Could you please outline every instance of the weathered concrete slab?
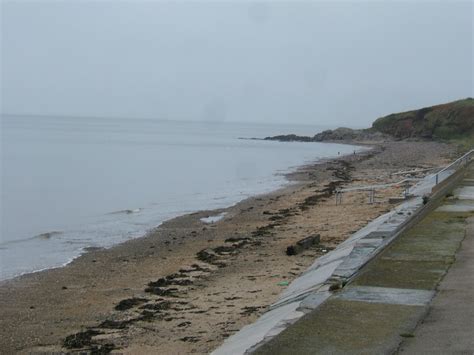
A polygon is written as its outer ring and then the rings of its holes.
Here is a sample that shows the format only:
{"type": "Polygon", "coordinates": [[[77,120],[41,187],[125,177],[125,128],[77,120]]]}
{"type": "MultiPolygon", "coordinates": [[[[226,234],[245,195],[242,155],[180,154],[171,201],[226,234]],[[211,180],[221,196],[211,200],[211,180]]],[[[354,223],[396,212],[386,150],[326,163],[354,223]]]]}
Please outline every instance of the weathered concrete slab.
{"type": "Polygon", "coordinates": [[[394,233],[379,231],[376,231],[368,233],[365,237],[361,238],[362,239],[382,238],[387,238],[392,236],[393,234],[394,233]]]}
{"type": "Polygon", "coordinates": [[[273,305],[272,304],[272,308],[280,304],[282,304],[294,299],[300,299],[304,295],[308,293],[321,287],[326,280],[332,275],[337,266],[344,260],[341,258],[336,260],[331,263],[322,266],[315,271],[311,272],[307,272],[292,282],[288,288],[283,292],[278,302],[273,305]]]}
{"type": "Polygon", "coordinates": [[[467,186],[474,186],[474,179],[463,179],[462,184],[462,185],[467,186]]]}
{"type": "Polygon", "coordinates": [[[336,261],[339,261],[349,255],[354,247],[354,243],[350,243],[352,244],[347,244],[343,246],[341,245],[337,248],[329,253],[315,260],[315,261],[303,274],[303,275],[312,271],[320,268],[324,266],[332,263],[336,261]]]}
{"type": "Polygon", "coordinates": [[[445,272],[446,263],[442,261],[420,261],[396,260],[380,258],[375,265],[377,269],[362,270],[361,275],[355,280],[355,284],[360,285],[367,285],[381,287],[406,288],[413,289],[434,289],[441,279],[445,272]],[[410,274],[410,278],[405,276],[410,274]]]}
{"type": "Polygon", "coordinates": [[[246,351],[262,341],[272,331],[271,337],[278,334],[278,329],[281,333],[286,327],[282,322],[284,323],[286,319],[293,319],[301,317],[304,313],[296,310],[299,306],[300,302],[293,302],[293,303],[285,305],[275,310],[267,312],[254,323],[243,328],[231,338],[227,339],[221,347],[212,352],[213,355],[244,354],[246,351]]]}
{"type": "Polygon", "coordinates": [[[356,248],[365,247],[373,248],[377,248],[383,243],[387,240],[383,237],[378,237],[368,236],[359,240],[356,244],[356,248]]]}
{"type": "Polygon", "coordinates": [[[415,327],[418,319],[425,313],[427,307],[385,304],[351,301],[331,298],[314,311],[308,314],[267,343],[258,348],[254,353],[259,355],[318,354],[390,354],[396,349],[402,338],[399,334],[411,333],[415,327]]]}
{"type": "Polygon", "coordinates": [[[451,212],[455,213],[464,212],[474,212],[474,204],[462,203],[464,204],[460,204],[444,205],[442,206],[437,208],[436,211],[441,212],[451,212]]]}
{"type": "Polygon", "coordinates": [[[405,339],[400,348],[400,354],[472,354],[474,350],[474,308],[473,304],[474,294],[474,217],[469,219],[466,236],[457,255],[455,262],[439,286],[439,292],[434,299],[427,317],[416,329],[413,337],[405,339]]]}
{"type": "Polygon", "coordinates": [[[372,254],[377,250],[377,247],[382,243],[377,243],[379,244],[373,245],[363,246],[359,245],[355,247],[350,255],[346,258],[344,260],[333,273],[333,276],[340,277],[347,279],[351,277],[355,273],[370,259],[372,254]]]}
{"type": "Polygon", "coordinates": [[[320,292],[317,292],[313,293],[308,296],[302,301],[298,310],[300,310],[306,313],[309,311],[316,309],[318,307],[332,295],[332,293],[328,291],[324,291],[320,292]]]}
{"type": "Polygon", "coordinates": [[[465,186],[454,190],[453,195],[457,198],[463,200],[467,199],[468,200],[474,200],[474,186],[465,186]]]}
{"type": "Polygon", "coordinates": [[[415,289],[407,289],[391,288],[367,286],[354,286],[346,288],[339,294],[335,298],[346,300],[369,302],[378,303],[403,305],[412,306],[423,306],[429,303],[436,292],[432,291],[415,289]]]}

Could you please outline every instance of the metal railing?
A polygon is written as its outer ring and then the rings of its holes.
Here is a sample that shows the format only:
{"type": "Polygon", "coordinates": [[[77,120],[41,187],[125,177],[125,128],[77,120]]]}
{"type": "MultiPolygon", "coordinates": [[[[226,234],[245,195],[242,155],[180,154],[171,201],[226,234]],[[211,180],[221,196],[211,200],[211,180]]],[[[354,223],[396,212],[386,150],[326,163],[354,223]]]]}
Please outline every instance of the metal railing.
{"type": "MultiPolygon", "coordinates": [[[[420,178],[406,178],[397,182],[384,184],[362,186],[358,186],[340,189],[335,190],[336,205],[342,204],[342,195],[344,192],[359,191],[369,191],[369,204],[375,203],[375,189],[382,189],[395,186],[399,186],[403,184],[405,188],[404,193],[405,199],[409,194],[409,183],[412,181],[416,181],[423,180],[420,178]]],[[[474,156],[474,148],[450,164],[428,177],[428,179],[435,179],[434,186],[438,185],[443,180],[451,175],[447,172],[451,170],[457,171],[461,167],[467,164],[474,156]],[[442,175],[446,172],[445,176],[442,175]]],[[[434,170],[438,168],[428,168],[426,169],[421,169],[405,172],[406,174],[410,173],[434,170]]],[[[400,175],[403,173],[395,173],[391,175],[400,175]]]]}
{"type": "Polygon", "coordinates": [[[474,155],[474,149],[472,149],[456,160],[452,163],[445,167],[431,176],[435,178],[435,185],[438,185],[440,182],[440,175],[444,172],[450,170],[456,170],[460,167],[467,164],[473,157],[474,155]]]}

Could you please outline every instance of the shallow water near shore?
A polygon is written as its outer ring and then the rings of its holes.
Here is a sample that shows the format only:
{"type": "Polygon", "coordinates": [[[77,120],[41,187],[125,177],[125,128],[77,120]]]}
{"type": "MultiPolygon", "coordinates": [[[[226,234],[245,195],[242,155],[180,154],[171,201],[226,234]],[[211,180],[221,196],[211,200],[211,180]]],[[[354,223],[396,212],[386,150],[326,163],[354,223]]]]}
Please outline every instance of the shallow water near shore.
{"type": "Polygon", "coordinates": [[[308,126],[289,126],[212,122],[180,122],[134,119],[100,119],[57,117],[2,116],[2,178],[0,260],[0,279],[7,279],[23,273],[64,265],[88,248],[107,247],[140,236],[167,219],[193,211],[226,207],[250,196],[274,190],[287,182],[283,174],[300,165],[322,159],[350,153],[359,148],[347,145],[314,143],[283,143],[270,141],[242,140],[238,137],[260,137],[289,133],[312,135],[326,127],[308,126]]]}

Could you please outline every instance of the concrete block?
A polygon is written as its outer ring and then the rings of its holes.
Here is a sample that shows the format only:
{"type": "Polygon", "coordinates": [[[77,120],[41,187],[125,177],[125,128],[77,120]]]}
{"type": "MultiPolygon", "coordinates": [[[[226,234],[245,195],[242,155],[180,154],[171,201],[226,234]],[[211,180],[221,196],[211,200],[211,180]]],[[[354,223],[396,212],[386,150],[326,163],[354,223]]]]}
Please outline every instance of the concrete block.
{"type": "Polygon", "coordinates": [[[361,286],[354,286],[343,289],[343,292],[336,296],[335,297],[339,299],[354,301],[358,301],[374,303],[380,303],[401,305],[418,306],[427,305],[435,295],[435,292],[429,290],[411,289],[389,288],[383,287],[361,286]]]}

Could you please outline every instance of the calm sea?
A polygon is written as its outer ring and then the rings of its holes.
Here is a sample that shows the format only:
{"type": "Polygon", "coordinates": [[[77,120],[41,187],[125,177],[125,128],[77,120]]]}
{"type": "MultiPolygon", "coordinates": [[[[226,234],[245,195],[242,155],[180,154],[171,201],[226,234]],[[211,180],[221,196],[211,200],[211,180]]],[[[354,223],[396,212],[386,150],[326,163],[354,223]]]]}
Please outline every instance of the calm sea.
{"type": "Polygon", "coordinates": [[[142,235],[151,228],[170,218],[193,211],[229,206],[249,196],[274,190],[286,183],[284,173],[304,163],[352,152],[357,148],[345,145],[313,143],[287,143],[237,139],[241,137],[264,137],[270,135],[291,133],[311,135],[327,127],[270,125],[214,122],[178,122],[136,119],[103,119],[59,117],[2,116],[1,202],[0,279],[6,279],[20,274],[63,265],[80,255],[87,247],[107,247],[142,235]]]}

